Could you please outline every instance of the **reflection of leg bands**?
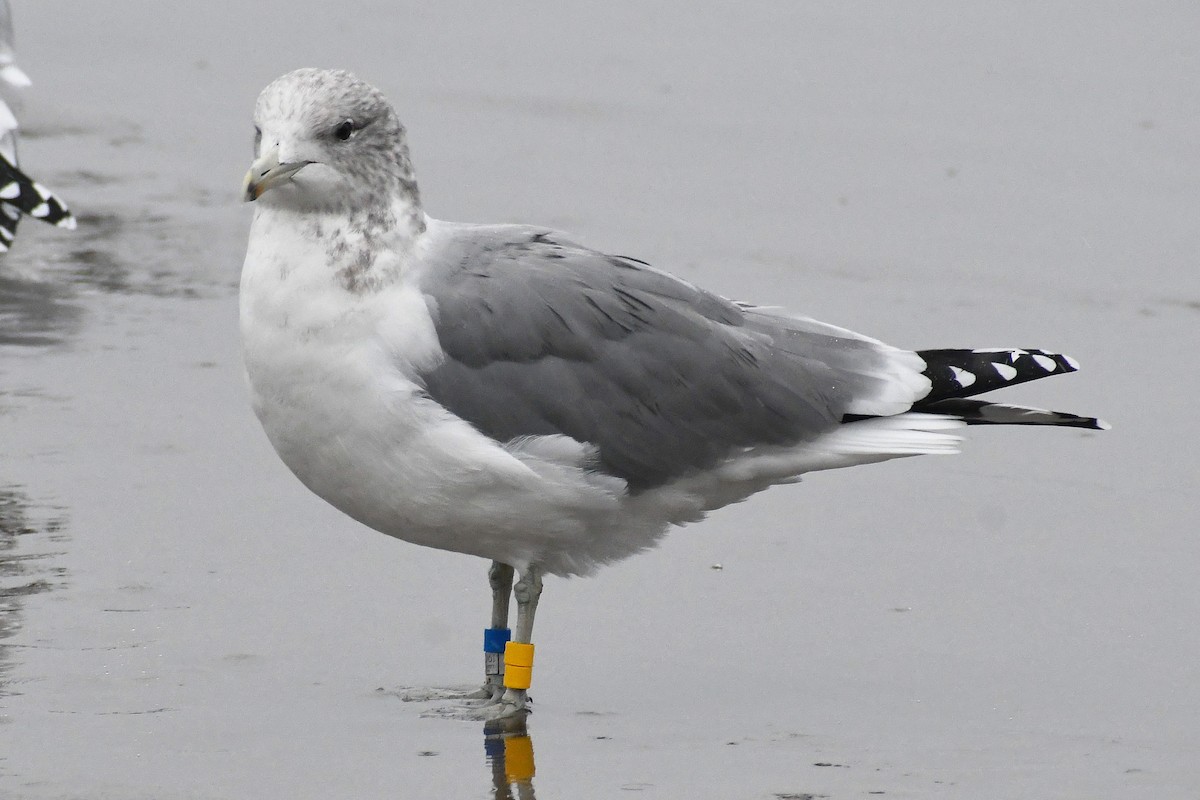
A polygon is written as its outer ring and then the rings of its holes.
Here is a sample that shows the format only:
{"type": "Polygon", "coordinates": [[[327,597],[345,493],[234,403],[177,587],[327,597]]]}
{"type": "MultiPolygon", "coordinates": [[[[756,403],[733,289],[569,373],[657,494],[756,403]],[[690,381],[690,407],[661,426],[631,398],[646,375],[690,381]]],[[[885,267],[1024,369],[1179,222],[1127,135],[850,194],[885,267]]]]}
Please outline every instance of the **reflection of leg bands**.
{"type": "Polygon", "coordinates": [[[504,674],[505,670],[503,655],[507,644],[511,638],[511,631],[507,628],[489,628],[484,631],[485,676],[499,676],[504,674]]]}
{"type": "Polygon", "coordinates": [[[525,643],[509,641],[506,646],[504,656],[504,686],[513,689],[528,689],[531,684],[534,650],[534,645],[525,643]]]}
{"type": "Polygon", "coordinates": [[[509,783],[519,783],[531,781],[535,774],[532,744],[530,736],[526,735],[518,735],[504,739],[505,761],[505,768],[506,778],[509,783]]]}

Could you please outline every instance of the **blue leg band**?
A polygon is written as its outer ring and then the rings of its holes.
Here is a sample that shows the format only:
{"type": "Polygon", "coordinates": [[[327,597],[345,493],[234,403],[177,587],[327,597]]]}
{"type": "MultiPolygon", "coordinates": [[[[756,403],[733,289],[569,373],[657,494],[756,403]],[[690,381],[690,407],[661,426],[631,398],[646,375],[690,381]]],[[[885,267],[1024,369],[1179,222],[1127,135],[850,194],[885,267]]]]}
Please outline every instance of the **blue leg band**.
{"type": "Polygon", "coordinates": [[[484,630],[485,676],[499,676],[504,674],[504,661],[503,656],[507,643],[511,638],[511,630],[507,628],[489,628],[484,630]]]}
{"type": "Polygon", "coordinates": [[[484,630],[484,642],[483,646],[484,652],[491,653],[503,653],[507,643],[511,638],[511,630],[508,628],[489,628],[484,630]]]}

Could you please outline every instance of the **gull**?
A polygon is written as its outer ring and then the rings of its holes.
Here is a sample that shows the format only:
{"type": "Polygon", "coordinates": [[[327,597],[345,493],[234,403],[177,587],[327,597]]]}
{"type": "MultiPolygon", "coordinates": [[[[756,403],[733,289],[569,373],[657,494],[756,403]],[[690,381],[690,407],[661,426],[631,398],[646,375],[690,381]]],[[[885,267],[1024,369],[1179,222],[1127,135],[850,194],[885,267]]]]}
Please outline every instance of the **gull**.
{"type": "MultiPolygon", "coordinates": [[[[76,221],[63,202],[49,190],[28,176],[18,168],[17,143],[19,124],[11,109],[4,100],[0,98],[0,252],[6,252],[12,244],[22,213],[60,227],[74,230],[76,221]]],[[[30,79],[14,62],[12,18],[7,0],[0,0],[0,80],[18,88],[30,86],[30,79]]]]}
{"type": "Polygon", "coordinates": [[[299,69],[274,80],[255,104],[255,157],[244,182],[244,200],[256,202],[240,284],[240,323],[244,360],[254,410],[278,455],[307,488],[349,516],[378,531],[415,544],[487,558],[494,613],[485,637],[484,718],[509,718],[526,713],[532,666],[532,629],[544,575],[583,575],[655,545],[670,527],[700,520],[708,512],[810,472],[916,455],[957,453],[962,428],[975,423],[1106,428],[1095,418],[974,399],[980,392],[1078,369],[1068,356],[1031,348],[904,350],[844,329],[772,308],[726,300],[636,259],[592,250],[542,226],[453,223],[432,219],[422,208],[403,126],[382,92],[342,70],[299,69]],[[508,629],[510,595],[518,601],[515,632],[508,629]]]}

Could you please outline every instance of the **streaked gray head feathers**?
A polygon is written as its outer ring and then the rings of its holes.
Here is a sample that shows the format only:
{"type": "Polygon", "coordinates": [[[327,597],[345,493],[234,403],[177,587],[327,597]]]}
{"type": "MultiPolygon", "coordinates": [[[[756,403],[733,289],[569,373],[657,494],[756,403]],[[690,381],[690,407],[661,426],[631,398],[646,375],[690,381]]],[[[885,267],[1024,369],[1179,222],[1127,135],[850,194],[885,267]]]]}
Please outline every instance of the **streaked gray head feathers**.
{"type": "MultiPolygon", "coordinates": [[[[308,203],[351,205],[359,208],[388,201],[399,192],[419,208],[419,200],[403,127],[390,104],[380,91],[347,71],[305,68],[280,76],[262,91],[256,104],[255,119],[258,141],[256,159],[273,153],[278,164],[300,163],[321,164],[335,172],[339,180],[321,190],[323,195],[307,198],[308,203]]],[[[321,188],[312,176],[319,170],[306,170],[305,177],[314,188],[321,188]]]]}

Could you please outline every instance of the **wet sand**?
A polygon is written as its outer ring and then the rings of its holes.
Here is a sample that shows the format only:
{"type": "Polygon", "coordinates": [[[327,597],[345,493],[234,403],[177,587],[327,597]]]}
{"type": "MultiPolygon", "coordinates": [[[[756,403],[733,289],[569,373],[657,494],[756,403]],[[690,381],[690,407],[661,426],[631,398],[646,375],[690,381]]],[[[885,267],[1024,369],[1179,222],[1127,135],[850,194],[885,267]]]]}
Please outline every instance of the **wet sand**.
{"type": "Polygon", "coordinates": [[[15,249],[0,261],[0,798],[642,797],[1185,798],[1200,792],[1199,524],[1192,410],[1200,375],[1191,365],[1200,318],[1198,12],[1158,4],[1127,12],[1091,7],[924,6],[743,4],[735,10],[509,3],[480,9],[370,2],[335,8],[316,3],[88,4],[13,2],[20,62],[35,84],[20,98],[23,164],[80,215],[74,234],[24,222],[15,249]],[[661,548],[580,581],[548,581],[538,622],[538,666],[528,738],[487,739],[479,724],[421,716],[438,704],[401,702],[402,689],[473,682],[489,602],[483,561],[412,547],[361,528],[309,495],[276,459],[247,406],[236,336],[236,281],[250,213],[236,193],[251,152],[250,110],[260,87],[300,65],[347,66],[385,89],[406,119],[426,207],[440,218],[549,223],[594,246],[639,257],[729,296],[778,304],[906,346],[1044,346],[1077,356],[1083,372],[1010,390],[1010,400],[1106,417],[1114,431],[975,430],[963,454],[814,475],[675,531],[661,548]]]}

